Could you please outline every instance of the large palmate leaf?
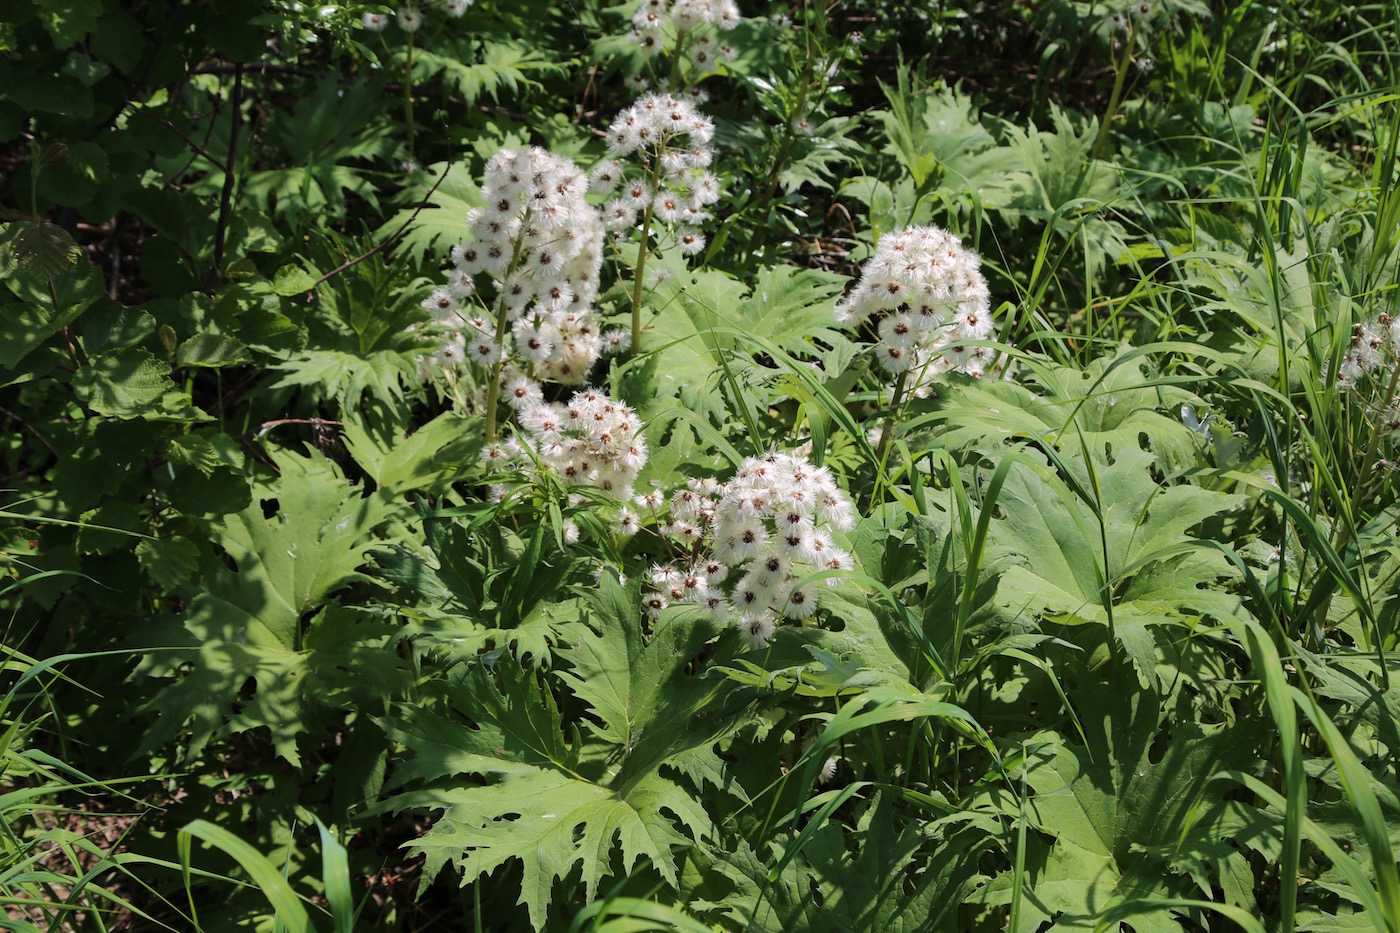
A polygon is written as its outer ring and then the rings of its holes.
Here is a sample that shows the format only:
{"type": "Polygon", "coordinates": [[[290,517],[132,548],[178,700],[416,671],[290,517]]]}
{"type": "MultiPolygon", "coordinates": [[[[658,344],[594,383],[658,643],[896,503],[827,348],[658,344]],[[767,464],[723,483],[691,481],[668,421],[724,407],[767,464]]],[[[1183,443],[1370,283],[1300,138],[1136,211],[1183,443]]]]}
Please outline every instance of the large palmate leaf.
{"type": "Polygon", "coordinates": [[[1099,126],[1094,118],[1078,126],[1069,113],[1052,103],[1050,116],[1054,131],[1042,131],[1033,125],[1023,128],[1008,123],[1004,128],[1010,148],[1017,154],[1029,178],[1005,214],[1012,219],[1024,217],[1038,223],[1050,223],[1058,235],[1066,239],[1080,238],[1085,250],[1086,272],[1096,276],[1109,260],[1115,260],[1129,252],[1128,235],[1122,224],[1109,218],[1106,210],[1124,196],[1117,166],[1094,158],[1092,153],[1099,126]]]}
{"type": "Polygon", "coordinates": [[[912,446],[971,447],[992,452],[1008,440],[1026,440],[1069,453],[1082,453],[1086,448],[1100,457],[1146,444],[1158,472],[1172,475],[1196,463],[1203,436],[1182,422],[1181,409],[1184,404],[1194,411],[1202,404],[1197,397],[1179,387],[1159,384],[1144,374],[1140,364],[1101,357],[1084,368],[1048,364],[1036,366],[1026,383],[1006,380],[957,380],[941,388],[935,398],[914,404],[915,415],[903,428],[912,446]]]}
{"type": "Polygon", "coordinates": [[[658,626],[649,643],[642,640],[638,590],[605,577],[587,601],[593,629],[579,629],[579,643],[558,653],[574,666],[564,678],[594,713],[585,737],[567,741],[553,695],[505,654],[491,668],[479,663],[459,666],[449,679],[444,700],[474,725],[421,705],[403,708],[380,725],[409,752],[396,777],[397,783],[430,782],[391,800],[393,809],[429,808],[443,811],[430,833],[410,844],[426,854],[425,880],[452,864],[470,882],[516,858],[523,864],[524,880],[520,897],[537,929],[543,926],[556,882],[577,868],[590,900],[601,878],[611,872],[615,852],[625,872],[644,856],[672,886],[679,881],[672,849],[713,833],[712,819],[694,793],[702,784],[728,785],[722,764],[709,748],[733,723],[718,713],[696,723],[695,713],[714,704],[723,683],[689,677],[683,672],[713,633],[711,626],[680,614],[658,626]],[[661,770],[663,765],[690,778],[692,789],[661,770]],[[489,781],[485,786],[463,783],[462,775],[476,775],[489,781]]]}
{"type": "Polygon", "coordinates": [[[262,492],[277,498],[278,514],[267,518],[260,502],[224,520],[220,542],[233,561],[237,571],[205,578],[209,597],[247,614],[250,620],[248,639],[265,644],[268,635],[287,648],[299,647],[299,618],[336,591],[354,582],[374,582],[360,570],[377,544],[371,532],[399,508],[388,495],[380,493],[365,497],[348,485],[336,467],[317,452],[306,458],[290,453],[272,454],[282,475],[262,492]]]}
{"type": "Polygon", "coordinates": [[[504,42],[483,43],[480,63],[469,61],[475,57],[469,41],[452,42],[450,38],[440,54],[423,47],[414,51],[414,78],[423,82],[440,73],[446,82],[454,86],[470,107],[484,96],[497,97],[501,90],[516,92],[537,83],[531,74],[544,75],[563,71],[561,62],[528,47],[504,42]]]}
{"type": "Polygon", "coordinates": [[[394,350],[381,350],[364,355],[330,350],[308,350],[302,356],[274,367],[286,373],[272,388],[302,386],[319,395],[335,397],[348,407],[355,407],[367,389],[374,398],[385,401],[402,399],[405,383],[412,385],[419,377],[415,355],[394,350]]]}
{"type": "Polygon", "coordinates": [[[949,87],[912,91],[907,72],[900,72],[896,87],[881,85],[892,109],[876,112],[889,142],[889,151],[896,156],[910,174],[917,192],[941,191],[943,199],[956,209],[970,203],[973,197],[984,209],[1006,207],[1030,181],[1026,169],[1013,149],[999,145],[988,130],[982,125],[971,97],[949,87]]]}
{"type": "Polygon", "coordinates": [[[163,647],[175,650],[151,654],[137,674],[175,677],[142,708],[160,715],[145,736],[144,748],[173,739],[188,719],[194,718],[190,751],[196,754],[211,737],[267,726],[278,754],[299,762],[295,740],[324,708],[349,692],[386,702],[400,678],[396,656],[386,649],[394,630],[334,607],[334,594],[353,583],[374,581],[360,571],[377,543],[373,533],[399,508],[386,493],[362,498],[331,463],[316,453],[307,459],[287,452],[272,454],[282,476],[257,491],[278,503],[277,515],[267,517],[259,500],[219,522],[220,542],[234,567],[217,558],[206,560],[203,576],[184,613],[163,626],[163,647]]]}
{"type": "Polygon", "coordinates": [[[414,601],[402,608],[407,621],[404,632],[418,654],[446,664],[474,660],[484,650],[510,647],[519,663],[528,667],[553,666],[555,650],[578,640],[577,625],[584,610],[569,588],[589,575],[550,546],[555,534],[548,512],[523,501],[516,508],[487,504],[439,511],[423,498],[417,500],[424,542],[401,541],[393,551],[379,556],[380,575],[397,585],[414,601]]]}
{"type": "MultiPolygon", "coordinates": [[[[835,329],[834,306],[844,280],[828,273],[788,266],[762,268],[751,291],[731,277],[715,270],[690,271],[676,255],[652,258],[649,272],[659,264],[665,271],[648,300],[664,310],[643,337],[654,377],[653,401],[641,404],[640,415],[648,421],[658,417],[674,418],[681,408],[686,418],[703,417],[718,428],[726,423],[753,423],[766,417],[767,408],[778,398],[769,387],[775,371],[753,364],[754,337],[798,358],[809,360],[836,354],[847,361],[853,353],[846,337],[835,329]],[[750,409],[746,416],[736,417],[741,406],[750,409]]],[[[669,476],[693,455],[688,445],[654,444],[652,459],[643,478],[669,476]]],[[[757,453],[762,439],[740,438],[745,453],[757,453]]]]}
{"type": "Polygon", "coordinates": [[[597,590],[588,598],[589,620],[599,637],[588,637],[559,653],[572,667],[561,675],[572,691],[589,705],[596,720],[586,726],[602,742],[625,753],[615,778],[621,786],[666,764],[685,772],[699,788],[704,781],[727,786],[723,763],[709,748],[734,725],[726,716],[715,714],[697,723],[696,716],[718,705],[725,691],[721,681],[687,673],[688,666],[718,630],[715,622],[681,613],[666,616],[645,639],[639,619],[640,593],[632,587],[625,587],[604,574],[597,590]]]}
{"type": "MultiPolygon", "coordinates": [[[[931,845],[934,828],[896,819],[896,807],[882,795],[863,807],[852,829],[831,821],[812,834],[772,881],[768,864],[743,841],[734,853],[716,853],[715,870],[731,882],[734,890],[720,902],[701,901],[691,905],[696,909],[714,911],[728,917],[736,928],[776,933],[869,930],[898,932],[956,928],[962,898],[984,879],[977,874],[976,856],[990,841],[985,833],[954,832],[931,845]]],[[[774,861],[781,861],[796,841],[785,833],[774,847],[774,861]]]]}
{"type": "MultiPolygon", "coordinates": [[[[732,341],[719,333],[744,297],[744,286],[732,277],[714,270],[690,271],[678,257],[663,253],[651,260],[648,269],[660,278],[650,297],[653,307],[666,309],[653,320],[643,336],[643,350],[656,355],[656,409],[678,403],[692,411],[706,413],[722,423],[724,411],[718,383],[722,373],[718,357],[720,350],[732,346],[732,341]]],[[[648,415],[645,405],[640,413],[645,419],[648,415]]]]}
{"type": "MultiPolygon", "coordinates": [[[[1195,825],[1202,812],[1217,800],[1218,786],[1210,781],[1218,771],[1252,755],[1223,727],[1206,726],[1163,710],[1155,693],[1120,682],[1087,684],[1070,696],[1079,712],[1087,745],[1071,744],[1058,732],[1035,733],[1018,743],[1025,753],[1024,786],[1029,794],[1019,801],[999,788],[988,792],[986,799],[1009,816],[1026,819],[1032,829],[1054,841],[1047,846],[1028,835],[1027,872],[1021,897],[1018,931],[1034,931],[1053,921],[1055,929],[1090,929],[1111,907],[1136,898],[1190,897],[1193,880],[1168,869],[1176,852],[1198,852],[1199,829],[1195,825]]],[[[1130,926],[1139,933],[1187,930],[1174,915],[1164,910],[1134,917],[1130,926]]],[[[978,897],[989,904],[1006,905],[1012,900],[1011,876],[1003,875],[978,897]]]]}
{"type": "Polygon", "coordinates": [[[358,413],[347,412],[343,425],[344,441],[351,454],[378,486],[398,494],[420,490],[433,495],[442,495],[477,462],[477,455],[483,444],[483,432],[480,418],[465,418],[453,412],[447,412],[409,432],[403,430],[402,422],[394,418],[377,416],[378,412],[362,408],[358,413]]]}
{"type": "MultiPolygon", "coordinates": [[[[1205,614],[1223,617],[1238,610],[1238,598],[1219,589],[1200,586],[1232,576],[1233,567],[1219,550],[1191,547],[1190,530],[1205,520],[1236,505],[1240,498],[1187,485],[1161,486],[1151,478],[1152,455],[1136,446],[1117,452],[1112,463],[1096,463],[1091,476],[1076,477],[1079,493],[1093,496],[1088,502],[1045,465],[1026,464],[1009,472],[997,503],[1003,515],[992,523],[992,537],[1021,560],[1003,568],[996,599],[1008,612],[1048,612],[1064,622],[1113,625],[1113,632],[1146,679],[1156,668],[1156,641],[1148,626],[1194,620],[1205,614]]],[[[1061,462],[1072,472],[1084,470],[1088,461],[1069,459],[1061,462]]]]}
{"type": "Polygon", "coordinates": [[[480,190],[465,167],[441,161],[425,167],[424,171],[412,176],[402,195],[404,206],[375,232],[375,238],[381,242],[397,234],[395,254],[421,266],[432,255],[444,255],[449,248],[467,237],[466,217],[469,210],[481,204],[480,190]]]}
{"type": "MultiPolygon", "coordinates": [[[[392,151],[393,143],[370,126],[376,115],[373,86],[364,83],[342,84],[338,75],[329,75],[318,84],[315,91],[300,98],[291,113],[277,113],[265,133],[265,140],[286,150],[291,167],[274,166],[251,173],[243,183],[244,194],[268,206],[269,212],[296,222],[300,217],[339,217],[346,209],[348,191],[378,208],[377,189],[359,169],[351,164],[353,160],[383,159],[392,151]]],[[[223,183],[221,172],[204,181],[206,185],[223,183]]]]}
{"type": "Polygon", "coordinates": [[[709,818],[682,787],[654,772],[621,791],[582,776],[578,746],[564,741],[561,721],[552,697],[512,661],[501,660],[499,678],[482,665],[460,667],[447,686],[451,704],[473,720],[474,729],[418,707],[406,708],[382,724],[388,734],[411,750],[411,759],[399,769],[398,779],[456,777],[452,781],[403,794],[391,801],[396,810],[426,807],[443,811],[430,833],[411,844],[426,855],[424,879],[435,877],[449,863],[473,881],[515,858],[523,863],[524,879],[519,902],[526,905],[537,929],[543,925],[555,881],[579,866],[590,899],[600,878],[609,872],[614,846],[620,849],[624,870],[646,856],[673,884],[676,879],[671,847],[688,842],[661,808],[669,809],[697,835],[708,830],[709,818]],[[485,786],[463,785],[459,777],[470,773],[489,779],[485,786]]]}

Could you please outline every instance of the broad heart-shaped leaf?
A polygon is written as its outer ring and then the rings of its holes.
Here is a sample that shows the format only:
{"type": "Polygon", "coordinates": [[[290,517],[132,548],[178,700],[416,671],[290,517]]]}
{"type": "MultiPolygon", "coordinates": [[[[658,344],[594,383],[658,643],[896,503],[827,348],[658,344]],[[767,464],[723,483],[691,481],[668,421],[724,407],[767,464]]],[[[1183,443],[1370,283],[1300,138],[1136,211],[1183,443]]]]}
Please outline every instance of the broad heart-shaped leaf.
{"type": "Polygon", "coordinates": [[[714,831],[709,816],[691,791],[652,768],[644,773],[632,767],[624,778],[617,770],[628,749],[613,747],[613,760],[586,761],[577,740],[566,742],[553,696],[505,654],[489,669],[483,664],[460,665],[449,678],[445,696],[456,715],[413,704],[379,723],[410,755],[397,771],[396,783],[424,780],[433,782],[391,799],[387,805],[396,811],[425,807],[443,811],[430,832],[409,845],[425,853],[424,884],[450,863],[471,883],[513,859],[520,859],[525,874],[520,896],[537,931],[544,926],[556,879],[567,877],[577,868],[590,901],[601,878],[610,873],[615,853],[626,872],[644,856],[672,886],[679,882],[671,849],[692,841],[676,828],[679,821],[696,840],[714,831]],[[474,774],[490,781],[483,787],[462,779],[474,774]]]}
{"type": "Polygon", "coordinates": [[[1161,486],[1151,476],[1152,455],[1134,446],[1116,453],[1114,461],[1094,463],[1094,480],[1088,478],[1085,460],[1062,458],[1071,473],[1080,473],[1079,488],[1097,497],[1097,503],[1084,502],[1046,465],[1026,461],[1010,470],[996,505],[1003,515],[992,523],[992,538],[1021,559],[1003,569],[995,601],[1011,613],[1032,611],[1052,613],[1064,621],[1109,624],[1145,680],[1156,670],[1156,646],[1149,625],[1193,620],[1203,614],[1226,615],[1238,609],[1238,599],[1215,588],[1198,588],[1233,574],[1232,566],[1219,551],[1191,547],[1190,529],[1204,520],[1234,506],[1240,498],[1187,485],[1161,486]]]}
{"type": "Polygon", "coordinates": [[[140,417],[162,408],[160,401],[175,390],[168,364],[161,363],[147,350],[134,348],[98,357],[74,375],[73,386],[78,395],[96,414],[124,418],[140,417]]]}
{"type": "MultiPolygon", "coordinates": [[[[1069,744],[1062,733],[1040,731],[1016,742],[1026,753],[1024,784],[1029,793],[1019,802],[1000,788],[985,794],[992,807],[1019,820],[1022,806],[1031,827],[1054,840],[1047,848],[1030,835],[1019,931],[1033,931],[1054,920],[1054,929],[1093,929],[1098,918],[1117,903],[1141,897],[1193,897],[1191,878],[1168,871],[1174,851],[1193,846],[1192,827],[1203,811],[1217,801],[1221,786],[1210,781],[1214,773],[1252,758],[1253,750],[1224,727],[1203,726],[1193,720],[1189,698],[1183,698],[1176,709],[1164,712],[1155,693],[1119,680],[1084,684],[1071,695],[1088,744],[1069,744]]],[[[1131,919],[1134,931],[1178,931],[1184,928],[1166,911],[1131,919]]],[[[1007,905],[1012,895],[1006,877],[978,897],[990,905],[1007,905]]]]}

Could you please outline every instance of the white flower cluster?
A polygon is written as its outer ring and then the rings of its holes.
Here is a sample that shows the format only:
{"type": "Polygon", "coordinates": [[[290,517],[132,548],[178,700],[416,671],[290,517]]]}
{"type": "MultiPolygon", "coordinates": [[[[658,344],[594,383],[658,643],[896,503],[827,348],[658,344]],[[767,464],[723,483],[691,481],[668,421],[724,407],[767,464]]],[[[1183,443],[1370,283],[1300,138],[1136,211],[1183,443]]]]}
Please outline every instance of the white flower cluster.
{"type": "MultiPolygon", "coordinates": [[[[400,29],[406,32],[417,32],[423,24],[423,16],[417,5],[408,4],[398,8],[395,19],[400,29]]],[[[372,31],[382,31],[387,27],[391,19],[388,15],[379,13],[363,13],[361,22],[365,28],[372,31]]],[[[454,18],[461,18],[475,0],[442,0],[441,5],[448,16],[454,18]]]]}
{"type": "Polygon", "coordinates": [[[658,53],[666,47],[668,39],[674,39],[676,49],[684,51],[697,68],[706,71],[712,70],[719,59],[733,59],[737,55],[730,46],[717,41],[716,30],[730,31],[737,27],[741,18],[735,0],[643,0],[633,16],[632,40],[648,54],[658,53]]]}
{"type": "MultiPolygon", "coordinates": [[[[598,291],[604,230],[597,209],[586,203],[587,178],[572,162],[538,147],[523,151],[501,150],[488,162],[481,191],[485,207],[472,209],[467,218],[473,240],[452,247],[453,268],[446,285],[437,289],[422,303],[448,338],[436,355],[437,364],[450,365],[465,359],[490,370],[503,359],[513,364],[505,376],[508,383],[521,379],[581,385],[609,339],[601,334],[591,308],[598,291]],[[476,275],[490,275],[496,296],[489,305],[477,295],[476,275]]],[[[518,404],[527,398],[509,391],[506,399],[518,404]]]]}
{"type": "Polygon", "coordinates": [[[669,94],[649,93],[619,113],[606,135],[613,158],[597,166],[590,177],[596,191],[616,195],[602,207],[605,225],[620,230],[634,227],[638,212],[648,212],[653,222],[675,228],[676,243],[684,254],[696,254],[704,248],[705,240],[697,227],[710,216],[707,208],[720,198],[718,178],[708,170],[712,160],[713,122],[691,103],[669,94]],[[639,158],[642,170],[639,177],[630,177],[622,160],[635,155],[639,158]]]}
{"type": "Polygon", "coordinates": [[[891,374],[910,373],[914,378],[912,389],[917,394],[927,394],[932,377],[946,372],[961,372],[980,377],[987,372],[995,357],[990,347],[967,345],[971,342],[995,339],[996,329],[990,310],[990,294],[976,254],[964,248],[956,236],[938,226],[919,226],[881,236],[875,254],[864,264],[858,285],[837,307],[837,317],[842,323],[859,324],[873,315],[879,315],[876,354],[879,365],[891,374]]]}
{"type": "MultiPolygon", "coordinates": [[[[818,606],[818,592],[810,585],[799,585],[801,577],[822,571],[851,569],[851,556],[834,543],[830,529],[848,531],[855,525],[855,509],[825,468],[813,466],[803,455],[773,451],[747,460],[731,481],[693,480],[666,500],[658,492],[637,498],[638,505],[654,514],[665,511],[659,530],[698,557],[682,565],[661,565],[651,568],[651,591],[643,601],[653,619],[671,602],[702,605],[718,618],[730,620],[752,647],[762,647],[771,641],[780,617],[798,621],[812,616],[818,606]]],[[[636,523],[630,512],[622,521],[636,523]]]]}
{"type": "Polygon", "coordinates": [[[1356,325],[1353,330],[1350,348],[1341,361],[1336,378],[1338,388],[1355,390],[1373,371],[1384,370],[1386,381],[1400,361],[1400,319],[1383,313],[1374,320],[1356,325]]]}
{"type": "MultiPolygon", "coordinates": [[[[648,458],[637,415],[630,407],[592,388],[576,392],[566,405],[535,400],[521,406],[516,417],[520,427],[513,441],[494,443],[482,450],[481,459],[493,470],[511,468],[530,473],[542,468],[553,472],[565,486],[597,486],[623,502],[631,499],[636,478],[648,458]]],[[[511,490],[507,485],[492,487],[493,498],[502,499],[511,490]]]]}
{"type": "MultiPolygon", "coordinates": [[[[482,460],[492,472],[514,469],[525,475],[525,483],[534,482],[542,471],[548,471],[565,486],[594,486],[623,503],[630,499],[638,473],[647,463],[647,443],[641,435],[636,413],[622,402],[614,401],[595,389],[584,389],[563,405],[535,400],[519,407],[515,437],[488,445],[482,452],[482,460]]],[[[591,496],[575,493],[570,498],[570,507],[588,506],[605,514],[605,518],[615,517],[616,506],[610,507],[591,496]]],[[[500,503],[522,486],[517,483],[495,483],[490,489],[490,499],[500,503]]],[[[580,535],[577,522],[566,520],[563,528],[565,544],[577,542],[580,535]]]]}

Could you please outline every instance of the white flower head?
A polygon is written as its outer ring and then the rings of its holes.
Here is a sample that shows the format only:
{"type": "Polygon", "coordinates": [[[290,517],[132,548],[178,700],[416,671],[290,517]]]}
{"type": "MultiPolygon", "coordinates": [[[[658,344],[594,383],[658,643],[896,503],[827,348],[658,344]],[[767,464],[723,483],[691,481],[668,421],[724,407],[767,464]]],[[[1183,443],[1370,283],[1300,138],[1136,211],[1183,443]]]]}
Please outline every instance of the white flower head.
{"type": "Polygon", "coordinates": [[[970,344],[995,339],[995,326],[990,307],[990,293],[976,254],[964,248],[956,236],[937,226],[921,226],[893,232],[882,236],[873,255],[864,263],[858,283],[836,307],[839,322],[856,326],[875,315],[880,339],[874,348],[876,364],[892,375],[912,372],[915,377],[909,391],[918,392],[935,375],[956,370],[978,376],[988,368],[989,356],[970,344]]]}
{"type": "Polygon", "coordinates": [[[691,602],[703,603],[711,611],[724,612],[755,648],[769,643],[780,617],[799,623],[814,617],[820,605],[819,589],[801,580],[822,571],[850,569],[851,557],[833,543],[832,528],[848,529],[854,525],[854,508],[826,468],[814,466],[803,454],[774,451],[746,460],[730,480],[694,479],[667,498],[656,492],[640,504],[655,511],[666,507],[662,533],[679,539],[690,559],[682,572],[673,567],[659,568],[666,581],[679,572],[681,579],[694,578],[691,602]]]}

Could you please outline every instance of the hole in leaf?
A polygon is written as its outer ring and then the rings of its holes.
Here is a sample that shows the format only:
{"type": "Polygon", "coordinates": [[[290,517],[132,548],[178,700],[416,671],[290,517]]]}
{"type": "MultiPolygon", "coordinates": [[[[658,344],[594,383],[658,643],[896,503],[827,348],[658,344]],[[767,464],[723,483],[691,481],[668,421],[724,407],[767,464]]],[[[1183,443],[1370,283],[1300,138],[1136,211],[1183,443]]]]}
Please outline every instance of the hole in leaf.
{"type": "Polygon", "coordinates": [[[1173,737],[1171,731],[1165,729],[1158,733],[1148,751],[1148,762],[1153,765],[1160,763],[1165,755],[1173,737]]]}

